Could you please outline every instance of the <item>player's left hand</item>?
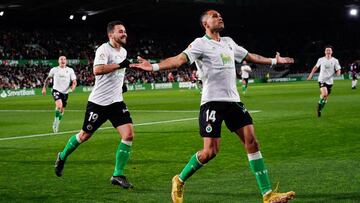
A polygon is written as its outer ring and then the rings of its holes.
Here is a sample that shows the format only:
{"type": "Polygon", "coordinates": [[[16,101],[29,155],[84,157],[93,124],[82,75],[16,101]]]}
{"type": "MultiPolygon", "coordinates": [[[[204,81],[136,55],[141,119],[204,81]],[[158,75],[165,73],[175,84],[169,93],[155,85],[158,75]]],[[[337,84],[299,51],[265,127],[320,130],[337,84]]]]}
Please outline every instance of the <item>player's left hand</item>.
{"type": "Polygon", "coordinates": [[[275,57],[278,65],[279,64],[290,64],[294,63],[294,59],[289,57],[281,57],[279,52],[276,52],[276,56],[275,57]]]}
{"type": "Polygon", "coordinates": [[[137,68],[142,69],[146,71],[152,71],[153,68],[152,67],[151,63],[147,60],[139,56],[137,58],[139,63],[135,64],[130,64],[130,67],[133,68],[137,68]]]}

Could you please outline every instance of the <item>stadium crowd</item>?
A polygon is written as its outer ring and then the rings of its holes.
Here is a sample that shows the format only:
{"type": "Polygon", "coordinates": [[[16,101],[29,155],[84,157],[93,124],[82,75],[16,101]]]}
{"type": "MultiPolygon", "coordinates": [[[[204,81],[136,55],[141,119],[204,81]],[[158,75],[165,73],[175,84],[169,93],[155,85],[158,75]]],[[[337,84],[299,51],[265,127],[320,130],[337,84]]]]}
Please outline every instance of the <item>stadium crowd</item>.
{"type": "MultiPolygon", "coordinates": [[[[85,59],[90,63],[87,65],[69,65],[74,69],[77,76],[78,85],[90,86],[94,84],[94,76],[92,73],[92,62],[95,54],[94,51],[101,43],[106,42],[102,34],[87,30],[73,30],[59,31],[37,30],[27,31],[17,28],[16,29],[0,30],[0,89],[9,88],[13,89],[41,87],[51,67],[44,65],[19,65],[15,67],[10,66],[3,61],[9,60],[32,59],[57,59],[60,55],[64,55],[69,59],[85,59]]],[[[126,48],[128,52],[128,58],[134,59],[138,56],[157,60],[171,56],[181,52],[188,44],[190,40],[180,38],[163,33],[162,34],[148,33],[144,36],[136,32],[130,34],[126,48]]],[[[324,45],[324,41],[313,41],[310,36],[304,36],[296,42],[290,43],[280,43],[289,47],[279,47],[279,49],[284,50],[286,56],[295,53],[301,53],[296,56],[297,63],[292,66],[275,67],[272,71],[277,71],[280,73],[293,74],[308,73],[316,62],[315,60],[322,52],[321,50],[324,45]],[[304,46],[299,45],[300,42],[306,42],[304,46]]],[[[194,65],[190,68],[186,67],[173,71],[164,71],[152,73],[128,69],[127,72],[125,82],[131,84],[191,81],[196,80],[193,73],[194,65]]],[[[346,72],[349,65],[354,61],[354,55],[357,56],[357,52],[350,54],[351,50],[347,49],[348,45],[334,49],[334,55],[340,59],[340,64],[344,67],[346,72]]],[[[261,36],[251,35],[240,36],[246,39],[237,40],[246,47],[256,50],[260,44],[266,44],[264,40],[261,36]],[[261,40],[254,40],[256,38],[261,40]]],[[[288,37],[274,33],[274,41],[264,48],[265,55],[276,46],[276,41],[285,40],[289,40],[293,37],[290,33],[288,37]]],[[[251,77],[264,77],[268,72],[259,67],[257,72],[255,66],[253,66],[254,72],[251,77]]],[[[336,35],[337,41],[345,43],[340,39],[344,39],[336,35]]]]}

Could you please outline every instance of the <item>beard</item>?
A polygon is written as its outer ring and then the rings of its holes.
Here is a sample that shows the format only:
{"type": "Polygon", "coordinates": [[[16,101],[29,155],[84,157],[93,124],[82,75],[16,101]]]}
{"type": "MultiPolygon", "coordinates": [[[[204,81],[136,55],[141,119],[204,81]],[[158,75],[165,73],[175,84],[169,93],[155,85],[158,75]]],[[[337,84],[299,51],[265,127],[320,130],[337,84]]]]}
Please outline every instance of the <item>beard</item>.
{"type": "Polygon", "coordinates": [[[127,38],[126,37],[120,38],[121,37],[114,39],[115,41],[116,42],[120,44],[121,45],[125,45],[126,44],[126,40],[127,38]]]}

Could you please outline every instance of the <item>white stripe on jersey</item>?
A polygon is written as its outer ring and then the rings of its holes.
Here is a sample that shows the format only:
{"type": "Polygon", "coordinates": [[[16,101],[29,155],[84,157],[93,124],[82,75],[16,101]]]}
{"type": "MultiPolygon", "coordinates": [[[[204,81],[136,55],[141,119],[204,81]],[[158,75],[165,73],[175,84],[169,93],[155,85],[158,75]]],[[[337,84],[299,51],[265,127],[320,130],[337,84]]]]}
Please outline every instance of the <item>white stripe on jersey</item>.
{"type": "Polygon", "coordinates": [[[241,100],[237,90],[236,81],[235,61],[240,62],[245,58],[248,53],[248,51],[238,45],[229,37],[221,37],[219,42],[211,39],[210,39],[205,35],[204,37],[195,39],[183,53],[185,53],[189,59],[189,63],[196,62],[197,68],[201,71],[202,75],[203,87],[201,100],[201,104],[211,101],[221,101],[238,102],[241,100]]]}
{"type": "MultiPolygon", "coordinates": [[[[122,90],[123,83],[125,74],[125,68],[123,68],[106,74],[100,75],[95,76],[95,84],[93,89],[89,97],[88,101],[89,101],[102,106],[106,106],[111,104],[117,102],[123,101],[122,90]]],[[[113,64],[118,64],[125,60],[127,55],[127,51],[122,47],[118,50],[114,48],[108,43],[104,43],[97,49],[94,61],[94,68],[96,65],[113,64]]]]}

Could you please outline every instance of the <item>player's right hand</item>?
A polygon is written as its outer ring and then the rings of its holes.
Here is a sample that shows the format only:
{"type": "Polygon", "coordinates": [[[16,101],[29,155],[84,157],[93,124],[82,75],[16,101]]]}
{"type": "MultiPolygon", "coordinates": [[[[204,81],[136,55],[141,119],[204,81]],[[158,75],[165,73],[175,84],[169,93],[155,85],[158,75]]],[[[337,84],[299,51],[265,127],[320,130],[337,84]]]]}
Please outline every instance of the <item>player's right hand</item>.
{"type": "Polygon", "coordinates": [[[130,67],[133,68],[137,68],[142,69],[146,71],[152,71],[153,68],[152,67],[151,63],[147,60],[139,56],[137,58],[139,63],[135,64],[130,64],[130,67]]]}

